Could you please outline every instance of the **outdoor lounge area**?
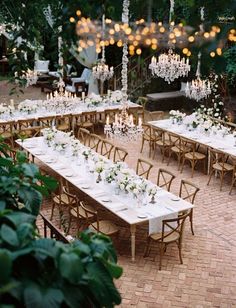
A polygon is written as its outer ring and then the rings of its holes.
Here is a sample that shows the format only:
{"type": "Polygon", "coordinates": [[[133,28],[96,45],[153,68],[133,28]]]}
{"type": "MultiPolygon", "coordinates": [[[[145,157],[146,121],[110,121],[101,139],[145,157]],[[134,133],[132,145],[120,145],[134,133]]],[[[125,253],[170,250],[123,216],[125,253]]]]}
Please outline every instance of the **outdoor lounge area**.
{"type": "Polygon", "coordinates": [[[3,0],[0,12],[0,256],[0,307],[73,307],[135,307],[139,308],[194,307],[236,307],[236,78],[236,28],[235,19],[236,7],[233,0],[226,3],[217,0],[213,8],[209,1],[146,1],[121,0],[100,2],[96,1],[56,1],[52,0],[11,2],[3,0]]]}

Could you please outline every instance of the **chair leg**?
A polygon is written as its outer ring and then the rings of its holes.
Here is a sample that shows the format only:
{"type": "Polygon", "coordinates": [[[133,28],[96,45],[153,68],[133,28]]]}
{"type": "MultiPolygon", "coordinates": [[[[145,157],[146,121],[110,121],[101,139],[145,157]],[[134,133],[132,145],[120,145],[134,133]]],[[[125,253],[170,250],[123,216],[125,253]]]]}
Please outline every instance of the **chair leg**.
{"type": "Polygon", "coordinates": [[[144,144],[144,139],[142,139],[142,143],[140,153],[142,153],[144,144]]]}
{"type": "Polygon", "coordinates": [[[231,195],[234,185],[236,181],[236,178],[234,178],[234,174],[233,174],[231,186],[229,194],[231,195]]]}
{"type": "Polygon", "coordinates": [[[52,220],[54,212],[55,206],[55,204],[53,202],[51,213],[50,220],[52,220]]]}
{"type": "Polygon", "coordinates": [[[163,250],[164,246],[163,248],[163,243],[160,243],[160,257],[159,266],[159,270],[161,270],[162,264],[162,259],[163,253],[164,251],[163,250]]]}
{"type": "Polygon", "coordinates": [[[150,239],[148,236],[146,247],[144,253],[144,257],[145,257],[149,256],[150,252],[150,239]]]}
{"type": "Polygon", "coordinates": [[[177,243],[179,251],[179,255],[180,263],[183,264],[182,255],[182,244],[180,240],[179,241],[178,243],[177,243]]]}
{"type": "Polygon", "coordinates": [[[181,167],[180,172],[181,174],[183,171],[184,163],[185,165],[185,160],[186,160],[184,156],[183,159],[181,167]]]}
{"type": "Polygon", "coordinates": [[[207,184],[208,186],[210,182],[213,174],[214,173],[214,169],[212,169],[210,173],[209,179],[207,184]]]}
{"type": "Polygon", "coordinates": [[[193,226],[193,210],[191,210],[191,212],[190,217],[189,215],[191,229],[192,235],[194,235],[193,226]]]}
{"type": "Polygon", "coordinates": [[[224,174],[222,171],[220,174],[220,191],[222,191],[223,182],[224,174]]]}

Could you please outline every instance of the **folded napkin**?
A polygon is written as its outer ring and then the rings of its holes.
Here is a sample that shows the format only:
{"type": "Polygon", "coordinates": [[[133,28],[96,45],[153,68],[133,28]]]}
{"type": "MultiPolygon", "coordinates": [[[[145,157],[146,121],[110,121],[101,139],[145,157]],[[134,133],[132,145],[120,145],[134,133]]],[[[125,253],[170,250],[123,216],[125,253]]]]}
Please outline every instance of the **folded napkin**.
{"type": "MultiPolygon", "coordinates": [[[[171,213],[167,215],[166,215],[161,218],[153,218],[149,220],[149,235],[154,233],[158,233],[162,232],[162,220],[169,219],[177,218],[178,214],[176,213],[171,213]]],[[[177,226],[176,223],[171,223],[172,226],[175,227],[177,226]]],[[[170,229],[171,228],[165,227],[165,231],[169,231],[170,229]]]]}

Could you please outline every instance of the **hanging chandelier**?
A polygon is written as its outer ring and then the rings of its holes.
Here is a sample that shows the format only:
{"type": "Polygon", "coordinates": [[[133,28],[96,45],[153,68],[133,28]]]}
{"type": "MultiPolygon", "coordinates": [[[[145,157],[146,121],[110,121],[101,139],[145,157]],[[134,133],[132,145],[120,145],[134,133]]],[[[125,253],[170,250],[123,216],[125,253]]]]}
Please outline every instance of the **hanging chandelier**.
{"type": "MultiPolygon", "coordinates": [[[[201,77],[201,52],[199,52],[198,55],[198,61],[196,73],[196,79],[191,81],[191,83],[187,82],[185,90],[185,94],[188,98],[196,100],[197,102],[203,99],[206,99],[211,93],[211,84],[209,80],[202,80],[201,77]]],[[[200,31],[204,31],[203,27],[204,15],[204,7],[201,7],[200,12],[202,24],[200,26],[200,31]]]]}
{"type": "MultiPolygon", "coordinates": [[[[101,95],[103,95],[103,86],[105,81],[111,79],[114,73],[113,68],[114,67],[109,68],[109,66],[104,63],[106,63],[105,56],[105,45],[106,44],[102,44],[102,57],[100,61],[100,62],[97,63],[97,65],[93,67],[92,72],[94,78],[100,80],[101,86],[101,95]]],[[[102,29],[103,43],[104,43],[105,25],[105,15],[103,15],[102,20],[102,29]]]]}
{"type": "MultiPolygon", "coordinates": [[[[127,93],[128,87],[128,53],[127,40],[123,45],[122,68],[121,74],[122,88],[122,106],[120,114],[116,114],[114,122],[110,122],[109,116],[107,116],[106,121],[104,128],[104,132],[108,138],[121,140],[126,141],[137,140],[139,136],[141,136],[143,132],[142,123],[142,119],[140,118],[138,119],[138,123],[134,121],[133,115],[128,115],[128,97],[127,93]]],[[[122,22],[128,26],[129,22],[129,8],[130,0],[124,0],[123,3],[122,22]]]]}
{"type": "MultiPolygon", "coordinates": [[[[185,58],[181,59],[180,55],[174,53],[173,49],[174,45],[173,42],[169,41],[168,43],[170,47],[167,53],[161,54],[158,58],[158,62],[156,58],[157,57],[152,57],[151,63],[150,63],[149,67],[151,71],[153,76],[156,76],[162,78],[170,84],[172,82],[176,79],[180,77],[184,77],[187,76],[190,70],[189,59],[185,60],[185,58]]],[[[174,0],[170,0],[170,11],[169,15],[170,33],[169,38],[173,32],[173,27],[174,23],[171,21],[173,13],[174,13],[174,0]]]]}

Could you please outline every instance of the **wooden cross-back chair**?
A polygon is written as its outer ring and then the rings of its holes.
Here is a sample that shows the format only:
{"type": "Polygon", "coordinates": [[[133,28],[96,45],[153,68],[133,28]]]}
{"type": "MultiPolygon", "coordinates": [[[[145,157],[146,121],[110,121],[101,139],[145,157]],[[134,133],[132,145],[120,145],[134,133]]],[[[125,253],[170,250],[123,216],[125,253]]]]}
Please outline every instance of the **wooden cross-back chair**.
{"type": "Polygon", "coordinates": [[[55,125],[56,125],[56,116],[48,116],[46,117],[40,117],[38,118],[39,124],[40,125],[42,129],[47,128],[49,128],[55,125]]]}
{"type": "Polygon", "coordinates": [[[198,162],[203,161],[204,171],[205,173],[206,171],[206,155],[197,151],[197,143],[184,138],[181,138],[181,145],[182,149],[188,149],[187,153],[183,152],[181,171],[181,173],[182,173],[184,165],[186,161],[189,161],[191,165],[191,177],[193,177],[194,171],[196,166],[198,162]]]}
{"type": "Polygon", "coordinates": [[[112,221],[108,220],[100,220],[98,214],[98,212],[90,207],[84,201],[80,201],[80,205],[84,211],[86,218],[88,228],[92,230],[103,234],[109,236],[118,235],[119,230],[118,228],[112,221]],[[91,220],[93,217],[93,221],[91,224],[91,220]]]}
{"type": "Polygon", "coordinates": [[[180,263],[183,264],[182,253],[182,246],[184,227],[185,222],[188,217],[190,217],[190,212],[188,212],[183,215],[177,218],[167,219],[162,220],[162,231],[158,233],[154,233],[149,235],[147,239],[147,243],[146,248],[144,253],[144,257],[146,257],[150,254],[151,246],[151,242],[157,242],[159,245],[160,256],[159,265],[159,270],[161,270],[162,264],[162,258],[166,249],[167,245],[171,244],[172,243],[176,243],[178,247],[179,253],[180,263]]]}
{"type": "Polygon", "coordinates": [[[90,140],[90,131],[84,128],[79,128],[78,132],[77,137],[83,145],[88,146],[89,146],[90,140]]]}
{"type": "Polygon", "coordinates": [[[157,185],[162,188],[164,188],[168,191],[170,191],[171,186],[172,182],[176,177],[174,174],[167,170],[160,168],[158,171],[157,181],[157,185]]]}
{"type": "Polygon", "coordinates": [[[70,114],[67,114],[63,115],[58,115],[56,118],[56,127],[57,129],[62,131],[69,132],[72,128],[72,115],[70,114]]]}
{"type": "Polygon", "coordinates": [[[128,154],[128,153],[124,148],[120,147],[115,147],[114,151],[113,162],[122,162],[122,161],[124,162],[128,154]]]}
{"type": "MultiPolygon", "coordinates": [[[[181,180],[179,193],[179,197],[183,198],[182,199],[194,204],[194,203],[196,196],[196,195],[200,189],[194,184],[190,182],[185,180],[181,180]]],[[[190,216],[189,214],[190,221],[191,231],[194,236],[193,225],[193,209],[190,210],[190,216]]],[[[184,212],[178,214],[180,215],[180,216],[184,214],[184,212]]]]}
{"type": "Polygon", "coordinates": [[[143,131],[141,144],[141,148],[140,153],[142,153],[145,142],[147,142],[149,147],[149,158],[151,155],[151,151],[154,149],[155,135],[153,135],[152,129],[150,125],[148,124],[143,124],[142,127],[143,127],[143,131]]]}
{"type": "Polygon", "coordinates": [[[76,124],[78,125],[78,126],[89,130],[89,131],[94,133],[96,121],[97,112],[95,111],[91,111],[87,112],[82,112],[81,117],[80,116],[81,122],[76,124]]]}
{"type": "MultiPolygon", "coordinates": [[[[94,221],[94,215],[90,213],[85,212],[84,208],[82,207],[80,202],[77,196],[74,196],[72,195],[68,192],[66,192],[67,195],[72,197],[72,198],[76,197],[76,201],[75,198],[73,203],[73,198],[69,204],[68,203],[69,209],[69,221],[67,233],[69,233],[71,228],[72,219],[77,221],[76,222],[77,231],[82,230],[88,228],[90,222],[94,221]]],[[[87,209],[91,212],[93,212],[96,210],[90,205],[86,205],[87,209]]]]}
{"type": "Polygon", "coordinates": [[[137,161],[136,170],[136,174],[140,176],[142,176],[147,179],[149,178],[149,175],[151,170],[153,166],[153,164],[152,164],[148,161],[144,159],[139,158],[137,161]]]}
{"type": "Polygon", "coordinates": [[[61,177],[59,180],[57,189],[52,194],[52,207],[50,220],[52,220],[54,216],[54,211],[56,206],[59,212],[59,226],[61,229],[61,226],[63,222],[63,210],[68,210],[70,205],[76,205],[77,201],[77,199],[76,195],[73,195],[69,193],[69,186],[68,182],[61,177]]]}
{"type": "Polygon", "coordinates": [[[118,112],[117,108],[113,108],[115,109],[110,109],[105,111],[105,123],[107,118],[109,115],[109,124],[111,124],[115,122],[115,117],[117,113],[118,116],[118,112]]]}
{"type": "Polygon", "coordinates": [[[159,148],[162,156],[162,162],[164,162],[165,157],[169,152],[170,148],[172,145],[171,141],[170,141],[167,133],[161,129],[157,128],[156,127],[154,131],[155,137],[154,148],[153,157],[154,159],[155,153],[157,148],[159,148]]]}
{"type": "Polygon", "coordinates": [[[151,111],[153,112],[149,112],[149,116],[151,121],[153,121],[162,120],[164,117],[164,111],[151,111]]]}
{"type": "Polygon", "coordinates": [[[99,135],[95,134],[90,134],[89,145],[90,148],[95,151],[98,152],[100,143],[102,142],[102,138],[99,135]]]}
{"type": "Polygon", "coordinates": [[[13,121],[9,121],[6,123],[0,123],[0,134],[1,138],[3,138],[5,142],[9,143],[13,148],[14,134],[14,128],[15,122],[13,121]]]}
{"type": "Polygon", "coordinates": [[[234,186],[236,183],[236,159],[233,159],[233,165],[234,167],[232,176],[232,180],[229,194],[231,194],[234,186]]]}
{"type": "Polygon", "coordinates": [[[209,151],[210,155],[210,172],[209,179],[207,184],[208,186],[212,178],[212,176],[215,172],[219,174],[220,178],[220,190],[222,190],[223,182],[224,178],[227,173],[233,173],[234,167],[232,164],[228,163],[228,155],[220,151],[214,149],[210,149],[209,151]]]}
{"type": "Polygon", "coordinates": [[[114,147],[113,143],[112,143],[109,141],[103,139],[102,142],[101,146],[101,150],[100,154],[103,156],[108,157],[106,158],[110,159],[111,154],[114,147]]]}
{"type": "Polygon", "coordinates": [[[178,165],[178,171],[180,168],[181,164],[183,155],[189,151],[190,151],[190,149],[186,147],[185,148],[181,142],[181,137],[176,135],[173,133],[168,132],[167,134],[169,141],[170,146],[169,151],[168,161],[167,165],[169,165],[171,156],[173,155],[177,157],[178,165]]]}
{"type": "Polygon", "coordinates": [[[32,119],[18,120],[17,123],[18,126],[17,133],[18,136],[31,137],[39,136],[42,127],[39,125],[39,121],[33,118],[32,119]]]}

